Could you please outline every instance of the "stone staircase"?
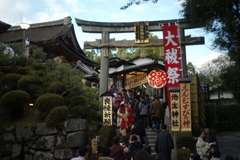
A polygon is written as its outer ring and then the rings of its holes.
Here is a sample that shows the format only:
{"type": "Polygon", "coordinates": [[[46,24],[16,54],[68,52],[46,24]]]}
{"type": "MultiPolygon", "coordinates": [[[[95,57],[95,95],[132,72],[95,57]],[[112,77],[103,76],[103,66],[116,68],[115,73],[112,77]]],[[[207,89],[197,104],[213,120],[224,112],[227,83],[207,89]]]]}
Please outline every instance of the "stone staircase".
{"type": "Polygon", "coordinates": [[[153,130],[149,129],[146,129],[146,134],[148,139],[148,143],[150,143],[147,145],[151,146],[152,154],[156,154],[154,147],[155,147],[155,143],[157,138],[157,132],[153,130]]]}

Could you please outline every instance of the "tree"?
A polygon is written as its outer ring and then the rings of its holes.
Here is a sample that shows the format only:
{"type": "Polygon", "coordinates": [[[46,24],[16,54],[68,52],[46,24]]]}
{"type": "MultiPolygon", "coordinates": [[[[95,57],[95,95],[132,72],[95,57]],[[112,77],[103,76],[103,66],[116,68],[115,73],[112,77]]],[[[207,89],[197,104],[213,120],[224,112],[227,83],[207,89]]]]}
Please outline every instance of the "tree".
{"type": "Polygon", "coordinates": [[[224,54],[223,54],[218,57],[219,58],[214,59],[211,61],[203,64],[201,68],[199,70],[199,76],[201,83],[209,85],[210,93],[217,94],[219,101],[221,97],[221,95],[222,93],[227,90],[226,86],[223,83],[223,79],[222,81],[221,74],[222,74],[224,69],[225,69],[232,64],[233,64],[228,55],[224,54]]]}
{"type": "MultiPolygon", "coordinates": [[[[129,3],[128,3],[120,8],[121,10],[125,10],[126,9],[134,4],[139,5],[143,3],[145,3],[149,1],[151,1],[149,0],[129,0],[129,3]]],[[[151,0],[153,2],[153,3],[157,3],[159,1],[157,0],[151,0]]]]}
{"type": "MultiPolygon", "coordinates": [[[[146,48],[140,48],[136,49],[135,54],[134,52],[133,58],[135,58],[141,56],[146,57],[150,57],[159,59],[163,59],[163,55],[160,54],[163,53],[162,47],[148,47],[146,48]]],[[[149,35],[149,39],[158,39],[158,36],[154,35],[151,32],[149,35]]]]}
{"type": "MultiPolygon", "coordinates": [[[[206,31],[214,34],[215,38],[213,43],[213,47],[218,49],[227,51],[229,56],[230,56],[231,60],[235,62],[229,66],[229,69],[224,69],[224,76],[222,76],[224,83],[228,84],[229,80],[228,78],[232,75],[236,76],[232,79],[232,84],[238,84],[240,77],[239,71],[240,65],[240,9],[239,0],[197,0],[188,0],[182,3],[183,9],[181,12],[184,17],[188,19],[192,23],[200,27],[204,27],[206,31]]],[[[237,100],[240,99],[240,93],[236,90],[239,90],[239,85],[228,85],[229,90],[233,91],[234,97],[239,97],[237,100]]]]}
{"type": "Polygon", "coordinates": [[[190,74],[196,74],[197,73],[195,67],[192,63],[193,62],[188,62],[187,67],[187,73],[190,74]]]}

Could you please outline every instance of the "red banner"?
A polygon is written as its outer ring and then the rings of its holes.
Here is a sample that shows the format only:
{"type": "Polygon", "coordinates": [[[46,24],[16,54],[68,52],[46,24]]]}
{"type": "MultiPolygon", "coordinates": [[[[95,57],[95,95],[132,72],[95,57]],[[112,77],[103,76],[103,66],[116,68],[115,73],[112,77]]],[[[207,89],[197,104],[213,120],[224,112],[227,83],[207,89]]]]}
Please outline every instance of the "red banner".
{"type": "Polygon", "coordinates": [[[169,88],[172,87],[180,87],[179,78],[183,77],[182,76],[181,64],[180,47],[179,40],[178,29],[176,24],[169,24],[167,25],[163,25],[162,29],[163,33],[163,38],[164,52],[165,70],[167,74],[167,82],[166,87],[168,106],[172,106],[170,104],[170,95],[169,88]]]}

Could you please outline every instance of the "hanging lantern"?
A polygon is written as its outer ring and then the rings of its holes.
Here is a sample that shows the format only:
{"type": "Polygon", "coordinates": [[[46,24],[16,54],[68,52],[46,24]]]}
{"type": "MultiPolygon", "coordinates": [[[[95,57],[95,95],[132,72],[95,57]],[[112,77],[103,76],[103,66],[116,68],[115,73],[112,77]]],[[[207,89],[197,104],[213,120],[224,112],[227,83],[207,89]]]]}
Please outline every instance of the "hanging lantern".
{"type": "Polygon", "coordinates": [[[160,88],[164,87],[166,85],[167,81],[167,77],[166,72],[165,72],[162,70],[157,70],[159,71],[154,70],[150,72],[147,77],[148,84],[152,87],[157,89],[160,88]]]}

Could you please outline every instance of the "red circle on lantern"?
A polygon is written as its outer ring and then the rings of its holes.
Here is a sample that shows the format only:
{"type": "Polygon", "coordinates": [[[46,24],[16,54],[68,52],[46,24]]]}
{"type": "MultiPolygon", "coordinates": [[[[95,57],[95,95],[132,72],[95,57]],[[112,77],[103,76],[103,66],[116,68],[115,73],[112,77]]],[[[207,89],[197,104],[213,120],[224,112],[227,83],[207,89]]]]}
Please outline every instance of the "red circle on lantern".
{"type": "Polygon", "coordinates": [[[161,88],[165,86],[167,82],[167,77],[166,72],[165,72],[162,70],[157,70],[159,71],[154,70],[152,71],[148,74],[147,79],[149,85],[154,88],[161,88]]]}

